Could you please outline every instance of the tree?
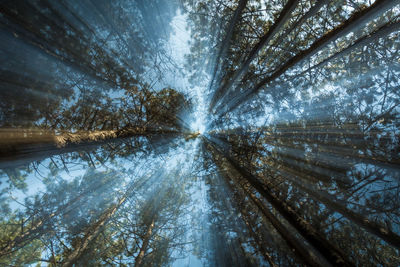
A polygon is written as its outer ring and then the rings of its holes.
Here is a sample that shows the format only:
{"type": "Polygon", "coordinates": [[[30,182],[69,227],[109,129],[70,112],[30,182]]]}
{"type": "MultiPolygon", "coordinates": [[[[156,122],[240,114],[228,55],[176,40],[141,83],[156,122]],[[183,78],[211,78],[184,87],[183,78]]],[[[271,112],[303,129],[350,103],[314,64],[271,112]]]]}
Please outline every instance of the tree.
{"type": "Polygon", "coordinates": [[[7,265],[46,264],[50,266],[167,266],[171,265],[240,266],[397,266],[399,261],[400,190],[399,151],[400,1],[386,0],[317,1],[313,0],[209,0],[63,1],[34,0],[30,1],[5,1],[1,3],[0,86],[0,225],[0,263],[7,265]],[[189,49],[183,43],[173,44],[173,40],[185,38],[190,35],[189,49]],[[189,50],[182,67],[181,54],[189,50]],[[188,26],[185,32],[179,33],[185,22],[188,26]],[[183,50],[170,51],[178,46],[183,50]]]}

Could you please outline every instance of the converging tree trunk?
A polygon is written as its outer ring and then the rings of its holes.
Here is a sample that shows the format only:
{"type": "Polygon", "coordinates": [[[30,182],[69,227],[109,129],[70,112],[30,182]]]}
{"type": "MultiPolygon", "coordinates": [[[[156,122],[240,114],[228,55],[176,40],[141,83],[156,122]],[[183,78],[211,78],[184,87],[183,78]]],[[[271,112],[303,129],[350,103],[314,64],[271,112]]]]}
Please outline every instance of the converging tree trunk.
{"type": "MultiPolygon", "coordinates": [[[[352,266],[352,264],[345,258],[344,253],[334,246],[327,240],[305,220],[300,216],[297,213],[290,205],[283,200],[278,198],[269,190],[268,186],[262,183],[248,171],[238,165],[229,155],[227,151],[221,150],[221,148],[214,147],[214,151],[220,153],[227,161],[246,181],[250,185],[258,192],[302,235],[314,248],[327,258],[330,263],[335,266],[352,266]]],[[[217,144],[210,144],[211,146],[215,146],[217,144]]]]}
{"type": "Polygon", "coordinates": [[[302,61],[306,60],[320,51],[333,41],[344,36],[350,32],[359,29],[362,25],[383,13],[394,6],[400,3],[400,0],[377,0],[370,6],[355,13],[348,19],[335,28],[331,30],[311,44],[309,48],[297,54],[280,67],[273,71],[272,74],[263,79],[252,88],[245,91],[245,94],[231,98],[229,102],[224,104],[222,108],[218,113],[220,116],[231,111],[249,99],[260,91],[263,87],[277,78],[287,71],[290,68],[302,61]]]}
{"type": "MultiPolygon", "coordinates": [[[[239,80],[240,80],[247,71],[250,65],[250,64],[260,51],[281,29],[289,18],[291,13],[296,6],[300,0],[289,0],[283,8],[277,20],[270,27],[266,33],[262,36],[257,44],[253,48],[249,53],[246,59],[239,68],[234,74],[232,78],[226,83],[221,85],[222,86],[215,91],[214,97],[218,97],[221,101],[223,105],[226,103],[223,103],[224,97],[232,86],[239,80]]],[[[215,104],[217,103],[217,99],[211,101],[211,109],[213,109],[215,104]]]]}
{"type": "Polygon", "coordinates": [[[16,167],[21,165],[40,160],[56,155],[77,151],[89,151],[103,144],[123,141],[124,139],[141,136],[146,137],[154,136],[158,135],[171,136],[178,134],[175,130],[152,129],[144,127],[131,128],[118,130],[96,131],[92,131],[72,133],[65,133],[55,134],[54,132],[39,130],[26,130],[14,128],[10,129],[0,129],[0,168],[16,167]]]}
{"type": "Polygon", "coordinates": [[[68,257],[63,261],[62,266],[69,267],[73,266],[76,261],[85,253],[90,245],[98,235],[101,231],[108,221],[125,201],[127,198],[126,194],[120,199],[118,203],[107,209],[96,222],[91,225],[89,229],[85,234],[83,238],[79,243],[78,247],[76,247],[68,257]]]}
{"type": "Polygon", "coordinates": [[[155,224],[155,216],[154,216],[147,228],[147,230],[145,234],[142,239],[142,244],[139,252],[135,259],[135,265],[133,266],[137,267],[141,266],[150,241],[155,224]]]}

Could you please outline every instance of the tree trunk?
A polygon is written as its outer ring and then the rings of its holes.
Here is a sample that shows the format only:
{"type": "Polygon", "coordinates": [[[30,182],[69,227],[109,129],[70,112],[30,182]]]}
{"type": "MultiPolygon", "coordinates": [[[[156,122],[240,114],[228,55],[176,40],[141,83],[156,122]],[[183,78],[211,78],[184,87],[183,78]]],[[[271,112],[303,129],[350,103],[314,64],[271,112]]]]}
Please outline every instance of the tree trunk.
{"type": "Polygon", "coordinates": [[[361,47],[365,46],[370,43],[380,38],[387,36],[393,32],[399,31],[400,27],[400,22],[394,22],[396,23],[389,22],[384,25],[377,30],[370,34],[364,36],[358,39],[351,45],[336,53],[317,64],[305,70],[299,74],[289,79],[292,80],[296,78],[300,77],[306,73],[314,69],[323,67],[328,63],[338,58],[346,55],[350,53],[354,50],[361,47]]]}
{"type": "MultiPolygon", "coordinates": [[[[291,27],[286,31],[281,35],[283,36],[288,36],[292,31],[306,22],[306,20],[307,20],[316,14],[323,6],[327,5],[330,1],[331,0],[320,0],[316,1],[315,5],[311,7],[307,13],[303,16],[291,27]]],[[[280,37],[279,40],[277,40],[273,43],[278,44],[281,39],[280,37]]]]}
{"type": "MultiPolygon", "coordinates": [[[[61,214],[61,215],[67,213],[66,209],[71,208],[71,206],[88,193],[89,191],[85,190],[65,205],[61,206],[54,212],[48,215],[38,214],[40,219],[32,222],[30,228],[25,232],[20,234],[15,237],[4,246],[0,248],[0,258],[13,252],[25,246],[29,242],[34,239],[38,236],[45,225],[53,218],[61,214]]],[[[92,191],[98,189],[98,187],[92,188],[92,191]]],[[[103,185],[99,184],[99,185],[100,188],[103,185]]]]}
{"type": "Polygon", "coordinates": [[[74,263],[85,253],[89,246],[99,234],[103,227],[125,201],[128,198],[125,196],[120,199],[120,201],[112,207],[111,207],[104,213],[102,215],[98,221],[93,225],[85,235],[83,241],[79,243],[79,247],[74,250],[63,262],[62,266],[68,267],[73,266],[74,263]]]}
{"type": "MultiPolygon", "coordinates": [[[[289,229],[282,224],[264,205],[263,203],[250,192],[248,187],[243,182],[233,178],[232,172],[230,175],[223,172],[222,176],[226,179],[226,183],[231,187],[232,191],[238,190],[230,183],[228,179],[232,179],[233,184],[237,186],[239,190],[246,194],[250,199],[253,204],[259,209],[265,222],[270,223],[275,229],[288,246],[295,254],[301,261],[307,264],[307,266],[321,266],[322,262],[318,258],[315,253],[306,249],[300,240],[294,235],[290,233],[289,229]]],[[[230,165],[226,158],[222,160],[218,159],[216,155],[220,156],[220,154],[216,151],[215,147],[211,147],[211,152],[214,161],[218,167],[218,168],[225,169],[224,166],[226,164],[230,165]]],[[[227,168],[229,170],[233,168],[227,168]]]]}
{"type": "Polygon", "coordinates": [[[153,229],[154,229],[155,222],[155,218],[154,216],[149,226],[148,227],[146,232],[143,238],[143,242],[138,255],[136,256],[135,261],[135,265],[133,266],[137,267],[141,266],[143,259],[147,250],[148,244],[149,244],[153,229]]]}
{"type": "MultiPolygon", "coordinates": [[[[331,195],[325,192],[323,192],[315,188],[311,185],[307,183],[301,182],[292,174],[287,171],[280,170],[281,175],[284,175],[285,178],[289,178],[295,185],[306,193],[315,200],[319,201],[325,205],[332,210],[341,214],[352,222],[358,225],[364,229],[368,232],[382,239],[390,245],[400,249],[400,236],[392,231],[383,226],[378,224],[359,214],[353,211],[333,200],[331,195]]],[[[302,175],[296,174],[294,175],[302,177],[300,176],[302,175]]]]}
{"type": "MultiPolygon", "coordinates": [[[[295,8],[299,1],[300,0],[289,0],[283,8],[278,18],[274,23],[268,30],[261,38],[259,42],[253,47],[244,63],[240,66],[233,76],[228,82],[224,84],[215,92],[214,96],[220,96],[221,101],[223,101],[224,97],[232,86],[246,73],[250,65],[250,64],[257,55],[262,48],[275,36],[277,32],[279,32],[289,18],[292,10],[295,8]]],[[[217,104],[218,99],[213,99],[211,103],[217,104]]],[[[214,109],[214,105],[209,108],[214,109]]]]}
{"type": "Polygon", "coordinates": [[[310,47],[291,58],[279,68],[273,71],[271,75],[261,80],[256,86],[249,90],[247,90],[245,94],[233,97],[223,110],[218,113],[221,116],[226,113],[231,111],[249,99],[260,91],[265,85],[279,77],[289,69],[300,62],[309,58],[324,48],[331,42],[346,35],[350,32],[359,29],[362,25],[378,16],[394,6],[400,3],[400,0],[377,0],[375,3],[368,7],[355,13],[348,19],[335,28],[328,32],[313,43],[310,47]]]}
{"type": "Polygon", "coordinates": [[[16,237],[0,249],[0,258],[13,252],[25,246],[27,243],[35,238],[37,233],[39,233],[44,225],[44,223],[52,218],[57,214],[53,213],[48,216],[44,218],[41,218],[33,223],[29,230],[16,236],[16,237]]]}
{"type": "Polygon", "coordinates": [[[0,168],[17,167],[33,161],[42,160],[51,156],[77,151],[86,151],[91,150],[103,144],[120,141],[126,138],[130,138],[136,136],[148,136],[160,134],[176,134],[176,131],[169,130],[140,128],[132,128],[120,130],[96,131],[81,132],[75,133],[62,133],[57,135],[50,131],[30,129],[26,130],[17,128],[5,129],[0,129],[0,168]]]}
{"type": "MultiPolygon", "coordinates": [[[[215,63],[211,81],[210,80],[209,90],[212,91],[215,79],[218,79],[219,73],[220,62],[221,58],[224,58],[228,49],[230,45],[233,33],[233,31],[236,25],[240,19],[243,11],[247,4],[248,0],[240,0],[240,1],[230,22],[227,31],[226,35],[220,47],[215,63]]],[[[215,91],[211,101],[210,103],[209,110],[211,111],[213,108],[217,99],[218,95],[218,91],[215,91]]]]}
{"type": "Polygon", "coordinates": [[[258,179],[245,169],[237,164],[228,154],[225,150],[221,150],[210,143],[210,145],[214,147],[214,150],[222,155],[227,161],[246,181],[253,188],[259,193],[283,216],[304,238],[334,266],[353,266],[346,258],[341,250],[334,246],[313,228],[314,227],[301,217],[296,212],[288,203],[274,196],[268,186],[259,181],[258,179]]]}
{"type": "MultiPolygon", "coordinates": [[[[268,262],[271,267],[278,267],[273,261],[272,257],[267,250],[265,246],[265,244],[263,244],[261,236],[256,233],[253,228],[254,226],[254,221],[250,221],[250,217],[243,206],[244,205],[240,205],[240,212],[242,216],[241,217],[248,229],[250,234],[255,241],[259,250],[264,258],[268,262]]],[[[237,190],[234,186],[234,185],[230,183],[228,175],[223,174],[221,175],[225,178],[226,182],[226,183],[234,194],[236,193],[240,194],[241,200],[245,199],[244,194],[241,192],[240,193],[235,191],[247,191],[246,190],[246,188],[241,187],[242,190],[237,190]]],[[[288,245],[294,249],[298,246],[292,246],[289,242],[288,245]]],[[[217,162],[219,161],[214,158],[214,162],[219,163],[217,162]]],[[[219,164],[217,166],[220,168],[219,164]]],[[[264,214],[264,218],[266,218],[265,216],[264,214]]]]}

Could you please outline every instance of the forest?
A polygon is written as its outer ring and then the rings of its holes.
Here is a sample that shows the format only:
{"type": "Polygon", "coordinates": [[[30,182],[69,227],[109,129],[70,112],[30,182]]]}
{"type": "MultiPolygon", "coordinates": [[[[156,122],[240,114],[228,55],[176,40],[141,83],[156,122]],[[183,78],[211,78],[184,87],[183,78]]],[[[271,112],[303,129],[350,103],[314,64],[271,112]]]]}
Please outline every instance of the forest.
{"type": "Polygon", "coordinates": [[[0,0],[0,266],[83,266],[191,266],[324,266],[400,266],[400,0],[40,0],[0,0]]]}

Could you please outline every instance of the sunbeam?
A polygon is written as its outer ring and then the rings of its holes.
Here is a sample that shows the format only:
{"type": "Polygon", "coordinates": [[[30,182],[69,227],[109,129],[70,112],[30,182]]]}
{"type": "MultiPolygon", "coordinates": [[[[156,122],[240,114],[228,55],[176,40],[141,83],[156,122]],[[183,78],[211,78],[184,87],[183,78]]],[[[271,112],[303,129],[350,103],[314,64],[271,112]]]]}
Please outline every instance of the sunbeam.
{"type": "Polygon", "coordinates": [[[400,241],[400,0],[283,0],[134,0],[58,0],[7,0],[0,3],[0,204],[0,266],[174,266],[273,266],[399,266],[400,241]]]}

